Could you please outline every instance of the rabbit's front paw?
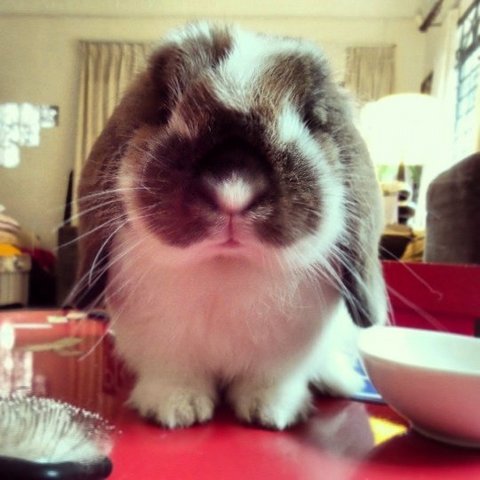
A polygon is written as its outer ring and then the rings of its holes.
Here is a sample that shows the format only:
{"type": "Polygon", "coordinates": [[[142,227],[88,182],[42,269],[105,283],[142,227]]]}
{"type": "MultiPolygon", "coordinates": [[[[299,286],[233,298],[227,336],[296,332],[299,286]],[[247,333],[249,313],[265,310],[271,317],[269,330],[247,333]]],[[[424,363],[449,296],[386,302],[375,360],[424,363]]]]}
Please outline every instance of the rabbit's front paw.
{"type": "Polygon", "coordinates": [[[274,385],[262,386],[256,385],[243,384],[233,386],[229,394],[230,400],[238,417],[243,420],[250,423],[258,423],[268,428],[272,428],[278,430],[282,430],[292,425],[307,416],[311,409],[310,400],[310,396],[307,385],[300,385],[284,386],[274,385]]]}
{"type": "Polygon", "coordinates": [[[129,404],[138,410],[141,415],[172,429],[184,427],[188,427],[196,423],[204,423],[212,418],[215,406],[215,396],[209,389],[205,389],[183,385],[170,385],[163,382],[151,382],[140,381],[133,390],[129,400],[129,404]]]}

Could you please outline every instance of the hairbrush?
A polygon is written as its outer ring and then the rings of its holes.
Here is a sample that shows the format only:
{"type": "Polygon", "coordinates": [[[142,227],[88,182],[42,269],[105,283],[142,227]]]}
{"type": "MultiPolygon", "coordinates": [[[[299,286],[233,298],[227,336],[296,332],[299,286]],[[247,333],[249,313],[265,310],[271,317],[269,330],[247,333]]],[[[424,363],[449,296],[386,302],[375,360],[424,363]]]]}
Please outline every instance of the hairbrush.
{"type": "Polygon", "coordinates": [[[0,399],[0,467],[1,477],[10,480],[40,480],[47,479],[70,480],[99,480],[107,478],[112,470],[112,464],[108,456],[112,446],[111,435],[112,427],[99,415],[63,402],[47,398],[24,396],[12,396],[0,399]]]}

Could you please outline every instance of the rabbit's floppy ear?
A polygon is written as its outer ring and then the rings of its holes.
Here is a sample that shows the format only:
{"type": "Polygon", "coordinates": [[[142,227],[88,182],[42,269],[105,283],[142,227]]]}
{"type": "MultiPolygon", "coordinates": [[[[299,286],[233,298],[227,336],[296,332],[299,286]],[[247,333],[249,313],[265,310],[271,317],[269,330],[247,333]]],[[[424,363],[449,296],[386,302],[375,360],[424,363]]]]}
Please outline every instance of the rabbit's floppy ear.
{"type": "Polygon", "coordinates": [[[386,323],[387,315],[387,310],[385,298],[385,288],[379,260],[376,258],[377,254],[377,249],[367,252],[361,250],[345,249],[343,253],[342,278],[342,295],[353,322],[360,327],[367,327],[376,324],[386,323]]]}
{"type": "Polygon", "coordinates": [[[329,108],[329,122],[334,127],[337,143],[342,146],[340,156],[344,177],[343,181],[348,202],[345,207],[346,232],[338,245],[337,257],[341,271],[341,292],[349,312],[355,324],[364,327],[379,323],[385,323],[387,319],[387,307],[384,281],[378,251],[383,222],[382,207],[380,189],[366,145],[351,120],[351,114],[344,108],[350,106],[344,91],[332,91],[325,97],[333,103],[329,108]]]}
{"type": "Polygon", "coordinates": [[[66,300],[67,305],[84,309],[98,306],[102,301],[107,280],[109,263],[113,261],[110,257],[111,243],[116,232],[128,220],[123,206],[118,182],[119,170],[124,156],[139,127],[152,127],[160,129],[168,120],[175,94],[173,85],[179,85],[179,80],[171,77],[182,71],[179,65],[181,59],[176,48],[166,45],[157,51],[152,58],[148,69],[138,76],[114,111],[105,128],[96,141],[82,171],[79,183],[78,194],[79,222],[77,283],[66,300]]]}
{"type": "Polygon", "coordinates": [[[106,128],[96,142],[82,172],[78,192],[78,202],[79,218],[77,282],[66,301],[67,305],[82,309],[86,309],[98,306],[102,300],[107,278],[112,233],[124,220],[124,215],[116,185],[116,178],[122,154],[125,148],[125,138],[121,134],[114,114],[106,128]]]}
{"type": "Polygon", "coordinates": [[[362,327],[366,327],[380,323],[385,323],[387,319],[387,308],[385,287],[379,254],[379,241],[383,224],[381,205],[380,189],[368,154],[362,140],[358,137],[357,147],[352,150],[351,163],[348,169],[352,178],[347,179],[349,202],[346,215],[347,233],[339,245],[339,253],[342,275],[342,293],[347,307],[354,323],[362,327]]]}

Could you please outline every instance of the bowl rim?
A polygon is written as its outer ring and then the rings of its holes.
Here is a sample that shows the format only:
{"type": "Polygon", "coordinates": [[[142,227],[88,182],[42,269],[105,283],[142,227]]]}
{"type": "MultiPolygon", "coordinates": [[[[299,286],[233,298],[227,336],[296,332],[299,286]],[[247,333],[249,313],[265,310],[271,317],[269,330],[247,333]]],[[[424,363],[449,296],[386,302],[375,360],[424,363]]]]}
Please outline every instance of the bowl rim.
{"type": "Polygon", "coordinates": [[[480,379],[480,367],[476,370],[472,369],[444,368],[431,365],[428,366],[404,359],[395,359],[374,353],[365,348],[366,341],[366,337],[372,335],[374,331],[398,330],[403,332],[424,335],[456,339],[466,344],[472,345],[476,343],[480,349],[480,338],[461,334],[448,332],[392,325],[374,325],[363,330],[359,333],[357,343],[359,353],[363,361],[367,357],[394,365],[399,365],[411,367],[421,370],[438,373],[448,373],[460,376],[466,376],[480,379]]]}

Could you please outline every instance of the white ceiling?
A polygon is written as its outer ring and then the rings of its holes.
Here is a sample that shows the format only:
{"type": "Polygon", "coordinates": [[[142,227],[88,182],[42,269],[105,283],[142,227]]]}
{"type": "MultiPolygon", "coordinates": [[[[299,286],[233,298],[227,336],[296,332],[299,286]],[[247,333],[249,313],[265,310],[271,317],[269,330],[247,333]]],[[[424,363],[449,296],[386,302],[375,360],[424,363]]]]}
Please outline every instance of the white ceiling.
{"type": "Polygon", "coordinates": [[[412,18],[420,13],[425,14],[434,0],[54,0],[53,0],[0,0],[0,14],[68,16],[133,16],[200,16],[204,17],[221,16],[307,16],[373,18],[412,18]]]}

